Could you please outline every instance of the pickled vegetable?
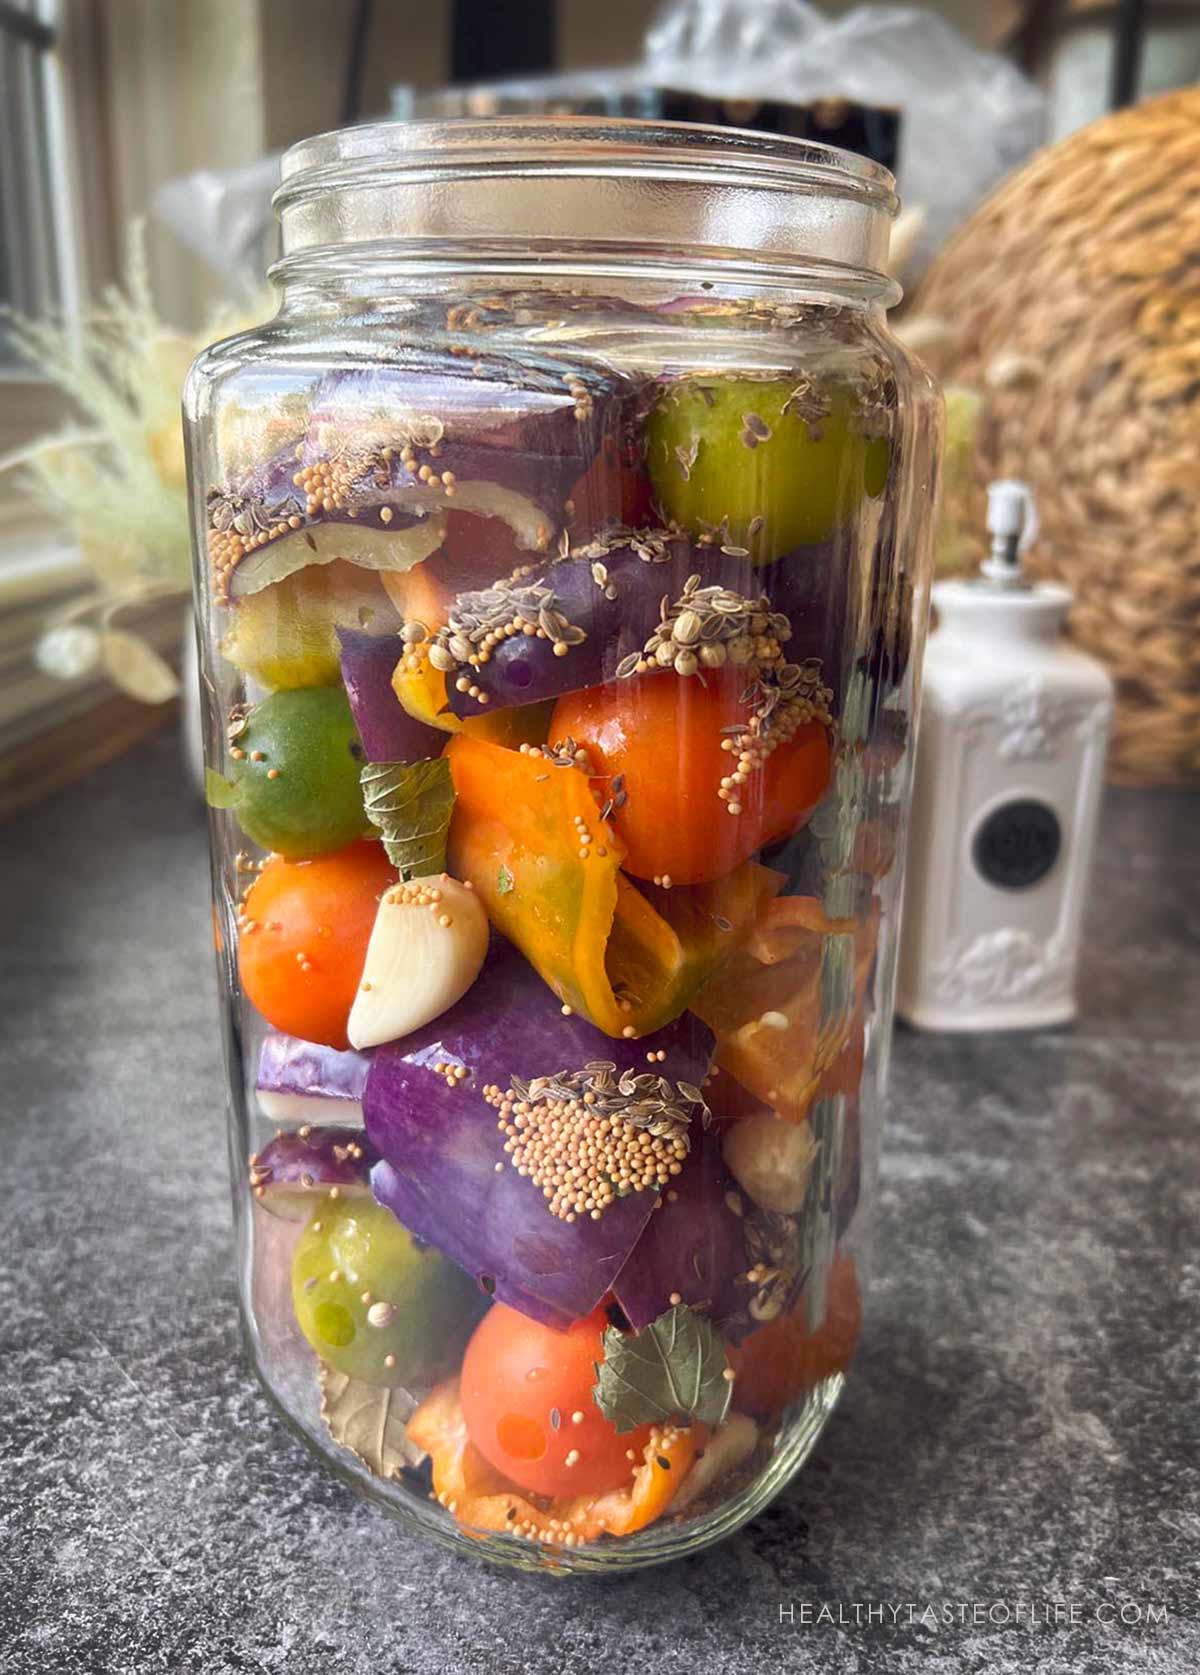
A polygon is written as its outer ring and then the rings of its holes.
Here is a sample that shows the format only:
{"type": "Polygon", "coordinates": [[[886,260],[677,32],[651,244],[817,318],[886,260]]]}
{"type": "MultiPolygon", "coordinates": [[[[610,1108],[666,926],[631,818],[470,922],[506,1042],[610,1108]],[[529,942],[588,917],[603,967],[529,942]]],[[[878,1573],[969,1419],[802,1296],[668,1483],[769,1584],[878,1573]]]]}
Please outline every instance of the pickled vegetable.
{"type": "Polygon", "coordinates": [[[911,727],[906,654],[920,581],[905,552],[895,506],[902,394],[877,350],[851,355],[843,312],[763,338],[777,305],[712,289],[627,314],[587,290],[505,292],[497,279],[440,307],[408,290],[346,358],[323,348],[218,473],[205,502],[224,757],[208,781],[218,827],[229,833],[222,884],[237,905],[238,1045],[258,1095],[245,1168],[257,1265],[272,1264],[273,1327],[263,1353],[276,1390],[310,1392],[335,1451],[392,1503],[419,1496],[421,1516],[531,1563],[572,1566],[571,1549],[630,1546],[639,1559],[743,1514],[816,1429],[861,1329],[854,1228],[870,1155],[868,1069],[887,964],[877,940],[899,828],[911,727]]]}
{"type": "Polygon", "coordinates": [[[418,1386],[437,1380],[460,1353],[471,1323],[487,1304],[462,1273],[434,1251],[420,1248],[389,1212],[369,1199],[351,1202],[328,1198],[315,1210],[296,1249],[293,1265],[293,1298],[297,1321],[314,1350],[329,1365],[368,1384],[418,1386]]]}
{"type": "Polygon", "coordinates": [[[587,754],[587,771],[600,788],[615,787],[612,825],[624,849],[624,870],[639,878],[672,884],[708,883],[724,877],[759,850],[799,828],[825,792],[830,770],[829,734],[824,719],[809,718],[807,702],[776,724],[770,748],[749,741],[750,707],[742,703],[745,677],[721,670],[702,682],[664,673],[598,687],[558,701],[551,724],[551,739],[570,739],[587,754]],[[746,750],[730,748],[742,738],[744,729],[746,750]]]}
{"type": "Polygon", "coordinates": [[[344,847],[370,830],[360,787],[360,771],[365,755],[345,693],[339,688],[314,688],[278,692],[254,707],[231,748],[233,763],[222,802],[233,809],[241,829],[253,842],[290,860],[309,859],[344,847]]]}
{"type": "Polygon", "coordinates": [[[275,689],[335,685],[339,679],[339,628],[367,634],[376,639],[393,638],[401,622],[377,576],[360,570],[343,560],[336,560],[327,565],[306,568],[238,602],[220,644],[223,657],[264,688],[275,689]]]}
{"type": "Polygon", "coordinates": [[[750,930],[759,911],[784,882],[780,876],[750,862],[695,894],[664,889],[660,895],[638,889],[621,870],[625,850],[607,815],[613,812],[620,787],[609,783],[604,807],[599,806],[586,768],[569,753],[540,750],[510,751],[478,740],[457,738],[447,748],[457,795],[448,851],[455,874],[472,882],[496,927],[518,946],[565,1005],[581,1013],[611,1037],[637,1038],[671,1021],[750,930]]]}
{"type": "Polygon", "coordinates": [[[864,497],[879,497],[886,482],[890,455],[887,440],[866,435],[848,392],[827,391],[803,379],[750,380],[706,377],[684,379],[669,387],[647,424],[648,462],[655,495],[664,512],[695,536],[711,530],[724,545],[746,550],[756,564],[767,563],[800,548],[820,543],[853,519],[864,497]]]}
{"type": "Polygon", "coordinates": [[[854,1261],[847,1253],[837,1255],[831,1271],[825,1318],[817,1330],[810,1329],[803,1304],[781,1315],[751,1334],[732,1354],[738,1407],[767,1419],[776,1415],[822,1380],[844,1371],[853,1356],[861,1328],[861,1301],[854,1261]]]}
{"type": "Polygon", "coordinates": [[[329,856],[301,863],[271,858],[262,867],[242,901],[239,912],[238,964],[242,987],[249,1001],[276,1031],[340,1050],[348,1048],[347,1024],[360,979],[380,897],[397,879],[381,844],[364,840],[329,856]]]}
{"type": "Polygon", "coordinates": [[[602,1309],[572,1324],[565,1332],[552,1330],[501,1304],[494,1305],[475,1332],[463,1358],[460,1398],[470,1440],[490,1464],[524,1490],[551,1497],[601,1493],[617,1488],[631,1476],[629,1451],[640,1454],[649,1439],[649,1424],[623,1434],[599,1411],[593,1395],[597,1363],[604,1359],[603,1335],[608,1323],[602,1309]]]}

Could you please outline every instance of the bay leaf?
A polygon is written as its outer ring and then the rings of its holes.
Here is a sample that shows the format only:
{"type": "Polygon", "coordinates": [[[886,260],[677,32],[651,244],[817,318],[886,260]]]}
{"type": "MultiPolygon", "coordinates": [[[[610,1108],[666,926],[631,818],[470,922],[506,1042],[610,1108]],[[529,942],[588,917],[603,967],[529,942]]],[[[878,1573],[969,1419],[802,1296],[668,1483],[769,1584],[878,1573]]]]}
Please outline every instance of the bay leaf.
{"type": "Polygon", "coordinates": [[[321,1362],[319,1366],[319,1381],[322,1394],[321,1416],[333,1440],[353,1453],[373,1474],[385,1479],[398,1477],[405,1467],[419,1466],[426,1454],[409,1440],[405,1426],[419,1404],[417,1398],[402,1387],[379,1387],[355,1379],[321,1362]]]}

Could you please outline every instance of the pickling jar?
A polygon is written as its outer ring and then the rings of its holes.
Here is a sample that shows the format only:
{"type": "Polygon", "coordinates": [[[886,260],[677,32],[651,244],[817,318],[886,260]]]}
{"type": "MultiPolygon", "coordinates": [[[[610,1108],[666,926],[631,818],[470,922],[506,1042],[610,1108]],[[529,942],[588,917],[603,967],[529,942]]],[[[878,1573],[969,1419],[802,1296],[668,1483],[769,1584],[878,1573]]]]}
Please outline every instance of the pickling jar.
{"type": "Polygon", "coordinates": [[[278,314],[200,356],[185,392],[218,946],[228,1070],[239,1277],[250,1357],[283,1416],[342,1477],[431,1537],[513,1567],[615,1572],[697,1550],[754,1516],[804,1463],[840,1394],[861,1332],[940,430],[937,390],[886,328],[893,180],[880,166],[818,145],[687,125],[531,119],[360,127],[298,144],[283,159],[278,314]]]}

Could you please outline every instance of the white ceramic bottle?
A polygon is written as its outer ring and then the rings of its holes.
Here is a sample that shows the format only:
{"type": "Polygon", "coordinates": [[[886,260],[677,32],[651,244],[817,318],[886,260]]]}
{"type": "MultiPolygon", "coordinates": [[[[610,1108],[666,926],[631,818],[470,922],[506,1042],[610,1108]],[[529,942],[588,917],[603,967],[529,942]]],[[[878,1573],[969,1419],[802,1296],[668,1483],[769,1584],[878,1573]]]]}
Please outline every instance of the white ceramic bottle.
{"type": "Polygon", "coordinates": [[[1061,637],[1072,593],[1058,584],[1030,584],[1022,572],[1020,556],[1036,535],[1036,511],[1027,485],[1008,481],[991,484],[987,501],[992,550],[978,579],[938,583],[932,592],[939,622],[927,645],[898,982],[898,1011],[912,1024],[927,1029],[976,1031],[1047,1026],[1073,1018],[1078,948],[1113,705],[1112,681],[1101,666],[1061,637]]]}

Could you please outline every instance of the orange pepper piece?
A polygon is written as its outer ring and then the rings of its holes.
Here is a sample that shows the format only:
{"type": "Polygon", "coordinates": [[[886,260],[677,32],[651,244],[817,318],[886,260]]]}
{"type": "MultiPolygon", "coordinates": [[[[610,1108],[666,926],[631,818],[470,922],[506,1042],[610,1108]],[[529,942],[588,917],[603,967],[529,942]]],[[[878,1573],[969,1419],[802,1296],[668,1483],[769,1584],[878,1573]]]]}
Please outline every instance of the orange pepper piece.
{"type": "Polygon", "coordinates": [[[447,851],[452,872],[476,888],[493,924],[517,946],[561,1000],[611,1036],[645,1035],[676,1018],[719,963],[734,949],[783,882],[782,875],[749,862],[716,884],[668,890],[639,889],[620,872],[625,849],[600,813],[588,777],[578,767],[553,764],[539,750],[523,753],[459,734],[446,746],[457,795],[447,851]]]}
{"type": "Polygon", "coordinates": [[[642,1463],[632,1473],[630,1485],[603,1494],[554,1499],[530,1495],[512,1485],[488,1463],[470,1441],[460,1403],[458,1378],[451,1378],[436,1387],[414,1413],[407,1426],[410,1439],[430,1456],[435,1497],[454,1515],[466,1534],[507,1533],[562,1546],[568,1534],[577,1542],[594,1540],[604,1534],[619,1536],[633,1533],[660,1518],[669,1508],[708,1432],[704,1425],[657,1430],[645,1446],[642,1463]]]}
{"type": "Polygon", "coordinates": [[[769,903],[743,948],[694,996],[690,1007],[716,1034],[715,1063],[752,1095],[791,1122],[804,1122],[830,1068],[838,1061],[860,1012],[875,946],[878,918],[877,908],[862,920],[828,919],[818,903],[809,898],[786,898],[769,903]],[[827,935],[848,935],[855,940],[857,1015],[823,1023],[821,1017],[821,961],[823,937],[827,935]],[[777,1013],[787,1020],[787,1028],[772,1027],[779,1019],[763,1017],[777,1013]]]}
{"type": "Polygon", "coordinates": [[[708,1436],[707,1426],[695,1424],[681,1430],[673,1427],[659,1432],[645,1445],[642,1465],[635,1471],[632,1488],[615,1490],[593,1499],[586,1509],[580,1502],[573,1503],[586,1524],[612,1536],[629,1535],[650,1525],[666,1512],[675,1498],[698,1451],[703,1448],[708,1436]]]}
{"type": "Polygon", "coordinates": [[[794,896],[774,900],[746,943],[747,950],[764,965],[775,964],[797,952],[812,935],[843,934],[854,930],[857,924],[852,918],[832,919],[827,916],[819,900],[814,897],[794,896]]]}

